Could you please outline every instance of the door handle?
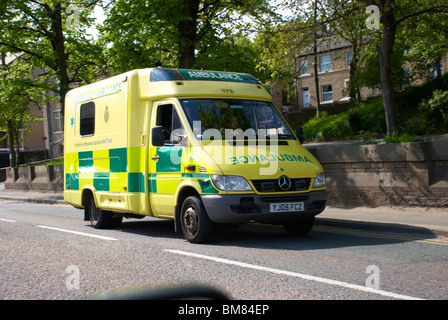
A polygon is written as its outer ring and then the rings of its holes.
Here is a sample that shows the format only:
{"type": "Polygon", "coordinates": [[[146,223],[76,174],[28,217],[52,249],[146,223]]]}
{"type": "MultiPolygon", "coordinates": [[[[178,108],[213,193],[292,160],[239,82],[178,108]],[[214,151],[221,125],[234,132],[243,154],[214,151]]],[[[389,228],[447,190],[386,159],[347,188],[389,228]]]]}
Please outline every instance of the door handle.
{"type": "Polygon", "coordinates": [[[156,155],[154,156],[152,156],[151,159],[155,161],[159,160],[160,158],[160,156],[156,155]]]}

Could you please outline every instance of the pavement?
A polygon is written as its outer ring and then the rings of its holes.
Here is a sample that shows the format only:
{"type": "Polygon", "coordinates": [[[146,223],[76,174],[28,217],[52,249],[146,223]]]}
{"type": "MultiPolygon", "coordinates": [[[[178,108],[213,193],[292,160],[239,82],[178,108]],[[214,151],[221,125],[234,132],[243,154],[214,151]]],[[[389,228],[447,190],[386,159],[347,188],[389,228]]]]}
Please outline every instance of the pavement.
{"type": "MultiPolygon", "coordinates": [[[[448,208],[395,207],[378,207],[374,208],[366,207],[338,207],[328,206],[325,211],[317,216],[316,225],[331,226],[361,230],[413,234],[428,237],[448,237],[448,208]]],[[[51,193],[24,191],[5,190],[3,184],[0,184],[0,200],[56,205],[69,205],[64,201],[62,193],[51,193]]]]}

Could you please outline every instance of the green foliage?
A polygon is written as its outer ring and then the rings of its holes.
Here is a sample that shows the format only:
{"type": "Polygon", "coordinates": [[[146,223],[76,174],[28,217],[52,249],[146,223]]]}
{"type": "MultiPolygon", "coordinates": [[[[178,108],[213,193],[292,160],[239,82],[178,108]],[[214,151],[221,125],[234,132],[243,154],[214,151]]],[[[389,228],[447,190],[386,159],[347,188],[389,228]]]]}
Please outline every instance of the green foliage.
{"type": "Polygon", "coordinates": [[[357,107],[341,114],[331,116],[325,113],[319,119],[313,118],[303,126],[305,140],[311,141],[348,140],[346,139],[362,140],[366,143],[378,143],[377,139],[382,138],[384,143],[423,141],[428,135],[443,134],[448,133],[448,74],[427,82],[418,86],[411,86],[396,94],[397,106],[397,121],[400,130],[389,136],[386,135],[385,117],[382,99],[378,97],[368,102],[362,103],[357,107]]]}
{"type": "Polygon", "coordinates": [[[303,126],[304,134],[304,139],[308,141],[310,140],[327,141],[333,139],[342,139],[349,133],[349,129],[344,120],[347,114],[348,113],[344,113],[337,115],[330,115],[326,112],[322,112],[318,119],[314,118],[309,121],[303,126]]]}
{"type": "Polygon", "coordinates": [[[417,136],[406,132],[402,134],[397,134],[396,132],[389,136],[385,136],[383,141],[379,143],[399,143],[416,142],[420,142],[428,140],[425,137],[421,136],[417,136]]]}
{"type": "Polygon", "coordinates": [[[109,62],[109,67],[113,74],[133,69],[158,66],[171,67],[203,68],[218,70],[239,71],[247,66],[255,66],[251,50],[246,42],[239,41],[251,26],[250,19],[262,20],[262,15],[271,13],[270,4],[265,0],[250,0],[242,2],[234,0],[226,1],[202,0],[190,1],[190,7],[186,8],[187,2],[180,0],[163,1],[159,0],[142,1],[138,0],[115,0],[106,9],[106,20],[100,30],[100,39],[109,62]],[[182,65],[181,58],[186,52],[189,47],[193,64],[189,66],[182,65]]]}
{"type": "Polygon", "coordinates": [[[432,122],[438,126],[443,126],[448,129],[448,91],[435,90],[430,98],[422,101],[419,105],[419,110],[427,120],[427,121],[432,122]]]}
{"type": "Polygon", "coordinates": [[[397,120],[401,132],[408,132],[417,135],[422,135],[441,134],[446,133],[448,127],[444,121],[441,112],[431,112],[438,108],[434,105],[433,109],[430,104],[436,104],[443,109],[443,101],[437,92],[444,92],[448,86],[448,73],[443,76],[427,82],[418,86],[409,87],[405,90],[397,95],[397,120]],[[430,103],[431,98],[434,98],[434,101],[430,103]],[[434,93],[437,97],[433,97],[434,93]]]}
{"type": "Polygon", "coordinates": [[[308,140],[326,141],[333,140],[360,139],[369,139],[375,136],[380,136],[384,134],[386,130],[385,126],[384,113],[380,97],[368,103],[361,103],[359,107],[350,110],[341,114],[329,116],[325,111],[319,119],[314,118],[303,126],[305,132],[304,137],[308,140]]]}
{"type": "MultiPolygon", "coordinates": [[[[33,67],[23,61],[18,61],[7,67],[3,67],[0,71],[0,129],[5,131],[9,134],[14,134],[14,132],[9,132],[7,123],[10,122],[10,126],[13,125],[14,130],[27,130],[28,124],[33,121],[38,120],[29,110],[28,105],[32,103],[39,105],[42,101],[42,90],[38,87],[32,86],[33,80],[30,75],[33,67]]],[[[21,58],[16,59],[21,60],[21,58]]]]}
{"type": "Polygon", "coordinates": [[[94,7],[94,2],[87,0],[81,0],[74,2],[62,0],[35,1],[9,0],[2,2],[5,10],[0,10],[0,51],[18,54],[24,54],[28,63],[38,70],[44,68],[47,74],[54,77],[55,81],[43,81],[49,77],[41,76],[33,81],[33,86],[40,86],[42,90],[51,90],[59,95],[59,100],[63,112],[65,94],[69,89],[70,82],[89,82],[93,79],[104,75],[101,58],[102,54],[87,30],[93,25],[93,19],[90,15],[94,7]]]}
{"type": "MultiPolygon", "coordinates": [[[[304,132],[304,137],[306,141],[321,141],[344,140],[362,140],[365,144],[374,143],[385,143],[406,142],[421,141],[425,139],[421,136],[429,132],[420,133],[415,131],[409,126],[409,130],[400,134],[396,133],[390,136],[386,136],[386,131],[384,111],[381,98],[377,98],[372,101],[360,104],[360,106],[340,114],[331,116],[324,112],[319,119],[313,118],[303,126],[304,132]]],[[[426,123],[426,129],[429,124],[426,123]]]]}
{"type": "MultiPolygon", "coordinates": [[[[379,44],[380,39],[372,38],[366,46],[366,53],[362,60],[362,63],[355,77],[357,84],[362,87],[380,87],[380,71],[379,56],[376,48],[379,44]]],[[[406,43],[397,39],[394,46],[391,56],[392,79],[395,91],[399,92],[405,87],[410,84],[410,77],[404,68],[405,62],[406,61],[404,53],[407,50],[406,43]]]]}

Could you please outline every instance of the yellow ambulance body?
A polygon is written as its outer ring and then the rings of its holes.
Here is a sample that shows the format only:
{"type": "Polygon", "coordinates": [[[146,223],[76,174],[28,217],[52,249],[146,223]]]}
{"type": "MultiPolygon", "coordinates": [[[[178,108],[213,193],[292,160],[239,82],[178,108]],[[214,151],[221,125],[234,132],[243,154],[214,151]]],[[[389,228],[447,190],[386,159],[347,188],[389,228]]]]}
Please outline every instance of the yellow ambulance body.
{"type": "Polygon", "coordinates": [[[303,147],[273,104],[270,94],[250,75],[237,73],[175,69],[154,68],[136,70],[72,90],[67,94],[65,108],[64,165],[65,169],[64,200],[76,207],[84,209],[84,218],[97,228],[117,227],[124,217],[139,217],[150,216],[174,220],[175,230],[181,231],[189,242],[204,242],[210,239],[214,224],[237,224],[251,222],[283,224],[288,232],[299,234],[307,233],[313,225],[315,216],[325,209],[327,196],[322,167],[314,157],[303,147]]]}

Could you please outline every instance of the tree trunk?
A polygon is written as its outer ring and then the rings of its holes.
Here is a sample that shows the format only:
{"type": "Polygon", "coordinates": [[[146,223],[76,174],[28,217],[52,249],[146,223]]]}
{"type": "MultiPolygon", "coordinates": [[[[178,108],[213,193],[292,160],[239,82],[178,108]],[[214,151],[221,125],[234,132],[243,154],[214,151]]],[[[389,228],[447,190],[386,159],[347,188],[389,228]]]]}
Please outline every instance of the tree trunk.
{"type": "Polygon", "coordinates": [[[381,21],[383,24],[383,33],[379,50],[380,78],[382,97],[385,113],[387,131],[387,135],[389,136],[396,132],[395,113],[395,102],[394,87],[392,77],[392,69],[391,58],[396,32],[396,26],[397,24],[394,13],[394,1],[388,1],[386,8],[382,13],[381,21]]]}
{"type": "Polygon", "coordinates": [[[14,134],[15,140],[15,153],[16,155],[17,167],[20,163],[20,130],[14,130],[15,136],[14,134]]]}
{"type": "MultiPolygon", "coordinates": [[[[316,94],[316,118],[319,118],[320,104],[320,96],[319,92],[320,90],[319,85],[318,64],[317,40],[317,31],[315,30],[313,34],[314,38],[313,48],[314,60],[314,74],[315,78],[316,94]]],[[[314,4],[314,25],[315,29],[317,25],[317,1],[315,1],[314,4]]]]}
{"type": "Polygon", "coordinates": [[[14,146],[14,135],[15,137],[13,121],[12,120],[8,120],[7,122],[8,132],[9,147],[10,153],[10,167],[13,168],[18,166],[18,164],[14,146]]]}
{"type": "Polygon", "coordinates": [[[361,101],[361,94],[359,85],[357,81],[356,80],[356,76],[358,71],[359,59],[359,48],[357,40],[351,40],[353,52],[352,56],[352,60],[350,61],[349,78],[349,97],[355,101],[356,105],[359,105],[361,101]]]}
{"type": "Polygon", "coordinates": [[[316,118],[319,118],[320,102],[319,78],[318,71],[318,58],[317,53],[315,48],[314,59],[314,65],[315,83],[316,104],[316,118]]]}
{"type": "Polygon", "coordinates": [[[183,20],[179,22],[178,29],[180,34],[179,53],[179,64],[180,68],[188,69],[193,67],[195,62],[195,49],[197,38],[197,24],[200,0],[183,0],[183,20]]]}
{"type": "Polygon", "coordinates": [[[51,30],[54,36],[51,40],[52,47],[55,52],[57,52],[56,60],[56,64],[53,68],[58,74],[60,82],[60,86],[59,93],[61,108],[61,124],[63,125],[64,121],[63,121],[65,106],[65,96],[69,89],[70,80],[69,80],[67,68],[67,56],[65,46],[65,39],[63,31],[62,16],[62,8],[60,3],[55,6],[55,8],[47,12],[48,15],[51,19],[51,30]]]}

